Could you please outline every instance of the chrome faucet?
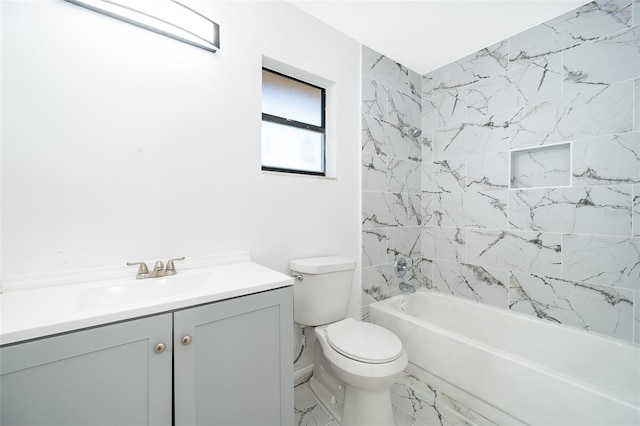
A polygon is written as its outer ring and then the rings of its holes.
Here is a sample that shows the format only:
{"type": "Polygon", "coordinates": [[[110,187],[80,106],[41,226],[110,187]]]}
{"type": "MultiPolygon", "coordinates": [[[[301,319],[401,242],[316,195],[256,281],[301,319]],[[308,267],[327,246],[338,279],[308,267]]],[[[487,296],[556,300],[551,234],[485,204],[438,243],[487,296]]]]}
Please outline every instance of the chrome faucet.
{"type": "Polygon", "coordinates": [[[404,281],[401,281],[399,285],[400,292],[401,291],[407,291],[411,293],[414,293],[416,290],[415,286],[404,281]]]}
{"type": "Polygon", "coordinates": [[[394,265],[394,271],[396,275],[401,281],[399,284],[399,291],[407,291],[412,293],[416,291],[415,286],[404,281],[403,278],[404,276],[411,267],[406,259],[402,257],[398,257],[394,265]]]}
{"type": "Polygon", "coordinates": [[[169,259],[165,267],[162,261],[155,262],[153,271],[149,273],[149,270],[145,262],[127,262],[127,265],[130,266],[139,265],[138,271],[136,275],[136,279],[141,279],[161,277],[173,275],[177,273],[174,263],[174,261],[179,261],[185,259],[184,255],[183,257],[169,259]]]}

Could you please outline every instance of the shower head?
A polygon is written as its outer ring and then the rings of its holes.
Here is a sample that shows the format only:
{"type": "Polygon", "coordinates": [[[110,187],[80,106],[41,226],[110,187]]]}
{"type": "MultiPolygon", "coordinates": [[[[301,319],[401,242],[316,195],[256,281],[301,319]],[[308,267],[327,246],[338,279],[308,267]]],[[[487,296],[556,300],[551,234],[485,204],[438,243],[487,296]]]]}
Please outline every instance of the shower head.
{"type": "Polygon", "coordinates": [[[422,132],[422,130],[420,129],[415,127],[411,127],[409,130],[409,134],[412,138],[416,138],[420,136],[422,132]]]}

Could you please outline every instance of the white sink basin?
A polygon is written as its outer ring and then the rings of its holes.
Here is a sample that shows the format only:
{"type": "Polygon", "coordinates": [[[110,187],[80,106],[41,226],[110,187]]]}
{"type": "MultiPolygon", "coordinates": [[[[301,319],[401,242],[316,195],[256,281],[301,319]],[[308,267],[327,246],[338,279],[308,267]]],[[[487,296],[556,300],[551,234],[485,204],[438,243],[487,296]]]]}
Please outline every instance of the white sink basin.
{"type": "Polygon", "coordinates": [[[175,299],[200,291],[206,286],[211,275],[210,271],[204,270],[193,270],[191,271],[182,271],[175,275],[171,276],[138,280],[127,280],[121,284],[87,289],[83,291],[78,300],[77,310],[82,311],[98,309],[109,306],[134,304],[139,302],[169,297],[175,299]]]}

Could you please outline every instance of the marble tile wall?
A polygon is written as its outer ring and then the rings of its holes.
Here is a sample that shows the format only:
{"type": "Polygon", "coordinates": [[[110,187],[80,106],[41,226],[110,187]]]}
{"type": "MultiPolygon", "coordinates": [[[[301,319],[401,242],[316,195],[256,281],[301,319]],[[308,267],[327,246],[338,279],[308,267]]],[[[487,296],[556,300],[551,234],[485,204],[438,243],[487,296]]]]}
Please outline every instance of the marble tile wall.
{"type": "Polygon", "coordinates": [[[391,263],[399,253],[414,260],[410,283],[625,340],[640,342],[640,0],[594,1],[418,78],[414,72],[365,47],[363,53],[363,306],[398,293],[397,282],[391,263]],[[537,155],[520,156],[517,179],[512,179],[512,152],[534,152],[541,147],[537,155]],[[407,128],[420,125],[415,114],[421,114],[422,135],[419,141],[408,137],[407,128]]]}
{"type": "Polygon", "coordinates": [[[422,137],[412,137],[409,130],[413,127],[421,128],[422,115],[420,75],[363,46],[362,169],[362,232],[363,250],[362,254],[363,306],[398,293],[400,280],[393,272],[394,261],[399,256],[410,259],[412,267],[405,277],[406,281],[418,286],[424,284],[424,276],[420,271],[421,228],[423,221],[423,209],[421,202],[422,137]]]}
{"type": "Polygon", "coordinates": [[[422,155],[422,223],[421,248],[427,285],[440,291],[630,341],[640,342],[640,43],[640,2],[631,0],[595,1],[434,71],[422,77],[422,123],[425,140],[422,155]],[[545,149],[512,162],[511,151],[526,153],[544,145],[545,149]],[[511,175],[513,166],[521,169],[515,180],[511,175]]]}

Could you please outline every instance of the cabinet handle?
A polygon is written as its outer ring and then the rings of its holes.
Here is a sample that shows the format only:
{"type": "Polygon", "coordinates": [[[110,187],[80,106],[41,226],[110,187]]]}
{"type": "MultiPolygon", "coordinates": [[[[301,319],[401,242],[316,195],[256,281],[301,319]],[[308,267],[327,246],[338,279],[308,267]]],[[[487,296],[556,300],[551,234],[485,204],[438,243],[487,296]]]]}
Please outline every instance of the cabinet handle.
{"type": "Polygon", "coordinates": [[[154,347],[155,352],[159,354],[164,352],[166,349],[166,345],[163,343],[159,343],[154,347]]]}
{"type": "Polygon", "coordinates": [[[186,335],[182,337],[181,341],[184,346],[189,345],[192,341],[192,337],[188,335],[186,335]]]}

